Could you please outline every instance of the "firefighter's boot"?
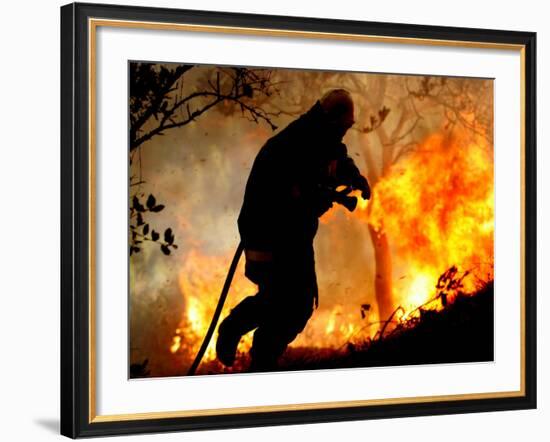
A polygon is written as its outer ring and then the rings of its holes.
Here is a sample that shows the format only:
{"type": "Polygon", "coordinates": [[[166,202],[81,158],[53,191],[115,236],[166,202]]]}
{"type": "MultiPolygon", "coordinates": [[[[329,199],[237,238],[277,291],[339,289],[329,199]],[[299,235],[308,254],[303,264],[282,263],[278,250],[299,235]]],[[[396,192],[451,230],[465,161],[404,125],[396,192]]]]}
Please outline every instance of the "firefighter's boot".
{"type": "Polygon", "coordinates": [[[238,345],[242,336],[252,330],[258,327],[259,314],[258,295],[247,297],[233,309],[229,315],[223,320],[218,329],[218,336],[216,344],[216,351],[218,360],[226,366],[233,366],[238,345]]]}

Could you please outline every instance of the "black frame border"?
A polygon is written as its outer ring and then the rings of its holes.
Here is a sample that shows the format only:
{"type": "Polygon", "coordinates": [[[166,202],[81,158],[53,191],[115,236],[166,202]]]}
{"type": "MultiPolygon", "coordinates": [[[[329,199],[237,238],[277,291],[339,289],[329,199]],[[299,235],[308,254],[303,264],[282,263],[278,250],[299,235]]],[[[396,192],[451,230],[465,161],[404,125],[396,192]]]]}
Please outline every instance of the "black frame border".
{"type": "Polygon", "coordinates": [[[96,4],[74,3],[61,6],[61,264],[61,434],[72,438],[95,436],[295,424],[509,410],[536,408],[536,33],[512,31],[417,25],[206,11],[96,4]],[[89,422],[89,292],[89,248],[88,239],[89,217],[89,141],[88,22],[89,18],[271,29],[368,35],[522,45],[524,49],[525,111],[524,227],[525,351],[525,396],[414,403],[248,413],[101,422],[89,422]]]}

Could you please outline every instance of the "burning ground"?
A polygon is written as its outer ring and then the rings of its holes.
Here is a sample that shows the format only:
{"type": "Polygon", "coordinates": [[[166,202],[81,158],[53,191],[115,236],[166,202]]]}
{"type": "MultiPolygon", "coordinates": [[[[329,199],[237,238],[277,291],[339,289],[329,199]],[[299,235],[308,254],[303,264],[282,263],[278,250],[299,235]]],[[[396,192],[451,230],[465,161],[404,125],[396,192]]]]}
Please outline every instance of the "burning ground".
{"type": "MultiPolygon", "coordinates": [[[[337,206],[322,217],[314,247],[321,302],[305,329],[291,345],[281,362],[281,369],[298,369],[487,360],[492,358],[493,258],[494,202],[492,142],[484,126],[476,126],[477,133],[460,126],[449,127],[444,105],[420,109],[423,117],[403,139],[414,147],[388,161],[388,140],[381,127],[367,134],[356,131],[345,136],[349,152],[374,187],[371,201],[359,201],[358,209],[352,214],[337,206]],[[455,345],[462,335],[463,346],[455,345]],[[477,340],[470,335],[475,330],[477,340]]],[[[172,227],[178,248],[166,257],[155,247],[146,247],[130,258],[130,355],[133,376],[184,376],[208,328],[230,262],[239,238],[236,223],[247,176],[256,152],[272,133],[270,128],[236,117],[212,112],[181,130],[173,131],[144,145],[140,166],[146,182],[140,190],[144,198],[151,192],[167,207],[153,219],[160,229],[172,227]]],[[[402,91],[405,76],[362,76],[359,80],[378,87],[387,82],[383,101],[392,109],[384,124],[397,133],[404,117],[391,97],[402,91]]],[[[252,333],[241,340],[236,367],[227,370],[216,361],[213,338],[197,374],[245,371],[252,333]]],[[[255,286],[243,276],[244,258],[240,261],[222,317],[244,297],[255,293],[255,286]]],[[[279,126],[284,127],[293,117],[280,117],[279,126]]],[[[321,96],[325,82],[312,93],[312,97],[321,96]]],[[[476,121],[465,112],[461,115],[471,126],[476,121]]]]}

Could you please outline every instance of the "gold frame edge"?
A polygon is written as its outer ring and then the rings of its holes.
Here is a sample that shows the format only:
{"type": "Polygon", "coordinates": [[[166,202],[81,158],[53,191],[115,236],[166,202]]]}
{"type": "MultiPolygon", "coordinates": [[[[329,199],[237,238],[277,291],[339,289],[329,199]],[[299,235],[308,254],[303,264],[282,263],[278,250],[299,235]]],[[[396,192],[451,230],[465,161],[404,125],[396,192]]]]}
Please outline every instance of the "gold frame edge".
{"type": "Polygon", "coordinates": [[[474,400],[521,397],[525,396],[525,268],[525,108],[525,45],[451,40],[446,40],[319,32],[224,26],[200,25],[88,18],[89,48],[88,60],[89,112],[89,210],[90,218],[88,235],[89,239],[89,349],[89,403],[88,421],[93,423],[186,417],[208,416],[300,410],[316,410],[334,408],[355,407],[467,400],[474,400]],[[96,178],[95,150],[96,144],[95,128],[96,94],[96,31],[99,26],[109,27],[196,32],[225,33],[244,35],[269,36],[322,39],[430,46],[459,47],[520,51],[521,120],[520,125],[521,208],[520,307],[520,390],[512,391],[429,396],[308,403],[225,408],[101,415],[96,414],[96,344],[95,259],[95,216],[96,196],[95,192],[96,178]]]}

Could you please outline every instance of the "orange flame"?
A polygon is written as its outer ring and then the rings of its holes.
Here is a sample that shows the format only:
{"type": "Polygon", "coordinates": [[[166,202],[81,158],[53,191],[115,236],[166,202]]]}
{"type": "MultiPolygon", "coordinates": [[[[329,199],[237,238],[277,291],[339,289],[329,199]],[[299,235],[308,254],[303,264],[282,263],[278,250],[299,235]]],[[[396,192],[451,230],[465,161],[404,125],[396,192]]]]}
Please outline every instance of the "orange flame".
{"type": "Polygon", "coordinates": [[[494,192],[492,148],[482,136],[474,140],[464,135],[446,136],[440,133],[428,137],[411,156],[397,164],[374,186],[372,202],[363,214],[376,230],[383,229],[390,239],[395,259],[406,276],[397,294],[399,302],[407,311],[425,302],[433,296],[439,276],[453,265],[459,266],[462,271],[469,271],[473,276],[464,280],[466,292],[475,290],[476,277],[485,281],[493,277],[494,192]]]}
{"type": "MultiPolygon", "coordinates": [[[[184,315],[177,330],[170,348],[171,353],[180,353],[187,359],[191,361],[196,355],[206,334],[217,303],[231,257],[221,256],[209,256],[203,255],[195,249],[191,249],[187,255],[179,274],[179,283],[180,291],[185,300],[186,305],[184,315]]],[[[244,277],[244,263],[242,259],[232,284],[231,293],[232,299],[240,300],[248,295],[254,294],[255,286],[244,277]]],[[[204,356],[203,361],[212,361],[216,360],[215,347],[215,339],[211,339],[204,356]]],[[[247,335],[239,346],[238,351],[245,352],[250,347],[251,338],[247,335]]],[[[227,302],[222,312],[222,318],[228,314],[233,305],[227,302]]]]}

